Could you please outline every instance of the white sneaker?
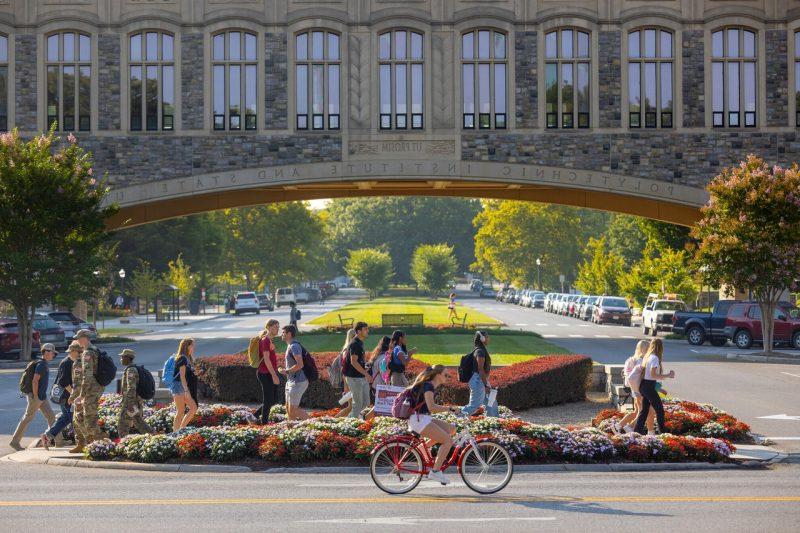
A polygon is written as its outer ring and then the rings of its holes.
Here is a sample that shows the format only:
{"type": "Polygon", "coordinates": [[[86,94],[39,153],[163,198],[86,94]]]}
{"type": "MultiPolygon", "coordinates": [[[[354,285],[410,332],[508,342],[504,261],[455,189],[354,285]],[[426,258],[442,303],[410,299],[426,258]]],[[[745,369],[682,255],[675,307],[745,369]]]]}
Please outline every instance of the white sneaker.
{"type": "Polygon", "coordinates": [[[648,431],[647,435],[648,434],[650,436],[655,436],[656,434],[656,432],[654,431],[648,431]]]}
{"type": "Polygon", "coordinates": [[[437,481],[441,483],[442,485],[446,485],[450,483],[450,480],[440,471],[432,470],[427,474],[427,479],[437,481]]]}
{"type": "Polygon", "coordinates": [[[634,429],[629,425],[625,425],[627,426],[624,426],[623,431],[626,433],[634,433],[634,429]]]}
{"type": "Polygon", "coordinates": [[[617,422],[613,422],[611,427],[612,431],[615,435],[619,435],[621,433],[622,429],[619,423],[617,422]]]}

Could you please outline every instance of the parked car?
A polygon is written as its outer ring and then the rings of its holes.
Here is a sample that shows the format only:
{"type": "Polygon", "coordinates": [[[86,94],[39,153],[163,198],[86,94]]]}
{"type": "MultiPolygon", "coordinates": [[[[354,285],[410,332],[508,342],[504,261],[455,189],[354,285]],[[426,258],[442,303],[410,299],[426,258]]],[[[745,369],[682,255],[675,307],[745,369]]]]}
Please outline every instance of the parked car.
{"type": "Polygon", "coordinates": [[[482,287],[479,293],[479,297],[482,298],[495,298],[497,294],[497,293],[494,289],[490,287],[486,286],[482,287]]]}
{"type": "Polygon", "coordinates": [[[525,307],[530,307],[531,298],[533,291],[529,290],[523,290],[520,295],[518,305],[525,307]]]}
{"type": "Polygon", "coordinates": [[[621,297],[609,296],[603,296],[596,302],[592,320],[594,323],[601,324],[608,322],[631,326],[631,310],[627,300],[621,297]]]}
{"type": "Polygon", "coordinates": [[[260,314],[260,305],[255,293],[251,292],[240,292],[236,294],[234,308],[235,315],[239,315],[243,313],[252,312],[256,314],[260,314]]]}
{"type": "MultiPolygon", "coordinates": [[[[16,318],[0,318],[0,355],[9,355],[19,357],[21,350],[21,340],[19,334],[19,328],[16,318]]],[[[37,353],[40,349],[40,332],[34,329],[32,343],[32,351],[37,353]]]]}
{"type": "Polygon", "coordinates": [[[667,331],[671,332],[673,328],[673,316],[678,311],[686,311],[686,306],[683,301],[674,299],[668,299],[648,298],[642,313],[642,321],[643,335],[650,335],[657,336],[659,331],[667,331]]]}
{"type": "Polygon", "coordinates": [[[582,305],[585,303],[588,298],[586,295],[582,295],[575,299],[572,303],[570,307],[569,314],[570,317],[577,318],[579,314],[582,305]]]}
{"type": "Polygon", "coordinates": [[[315,302],[320,300],[320,290],[316,288],[309,288],[305,289],[307,296],[306,302],[315,302]]]}
{"type": "Polygon", "coordinates": [[[731,307],[738,302],[734,300],[720,300],[713,305],[712,312],[691,312],[683,310],[674,312],[672,318],[673,323],[672,332],[679,335],[685,335],[689,344],[698,346],[708,341],[714,346],[724,346],[727,342],[725,330],[726,320],[731,307]]]}
{"type": "Polygon", "coordinates": [[[544,302],[543,309],[546,312],[550,312],[551,308],[552,305],[556,296],[556,293],[547,293],[544,298],[544,302]]]}
{"type": "Polygon", "coordinates": [[[34,329],[40,333],[40,343],[52,343],[58,351],[66,351],[69,343],[66,338],[64,329],[59,326],[57,322],[48,315],[36,313],[33,325],[34,329]]]}
{"type": "Polygon", "coordinates": [[[256,294],[259,305],[259,309],[264,309],[270,311],[274,311],[274,304],[267,294],[256,294]]]}
{"type": "Polygon", "coordinates": [[[479,292],[482,290],[483,286],[483,282],[480,280],[476,279],[472,281],[470,286],[470,290],[474,292],[479,292]]]}
{"type": "Polygon", "coordinates": [[[560,308],[560,314],[563,316],[568,316],[572,305],[579,297],[579,295],[569,294],[571,295],[567,295],[560,308]]]}
{"type": "Polygon", "coordinates": [[[529,307],[534,308],[544,308],[545,296],[543,293],[535,293],[530,299],[530,303],[529,307]]]}
{"type": "Polygon", "coordinates": [[[96,339],[97,335],[96,327],[93,325],[79,318],[72,313],[67,311],[56,311],[48,313],[48,316],[57,322],[58,324],[64,331],[66,339],[69,341],[73,338],[76,332],[82,329],[88,329],[91,333],[90,339],[92,340],[96,339]]]}
{"type": "Polygon", "coordinates": [[[281,307],[283,305],[287,305],[291,302],[300,303],[307,303],[309,300],[307,289],[295,288],[280,288],[276,290],[275,303],[276,307],[281,307]]]}
{"type": "Polygon", "coordinates": [[[585,301],[582,303],[576,317],[582,320],[587,321],[591,319],[593,315],[595,303],[599,298],[599,296],[587,296],[585,301]]]}
{"type": "MultiPolygon", "coordinates": [[[[737,303],[732,305],[727,316],[724,330],[727,339],[730,339],[739,349],[748,349],[755,343],[764,343],[761,328],[761,320],[762,316],[759,304],[755,303],[737,303]]],[[[795,349],[800,349],[800,311],[797,307],[783,306],[779,305],[774,312],[774,328],[773,339],[775,344],[789,345],[795,349]]]]}
{"type": "Polygon", "coordinates": [[[509,288],[501,288],[500,290],[496,291],[495,296],[496,301],[504,301],[505,293],[508,289],[509,288]]]}

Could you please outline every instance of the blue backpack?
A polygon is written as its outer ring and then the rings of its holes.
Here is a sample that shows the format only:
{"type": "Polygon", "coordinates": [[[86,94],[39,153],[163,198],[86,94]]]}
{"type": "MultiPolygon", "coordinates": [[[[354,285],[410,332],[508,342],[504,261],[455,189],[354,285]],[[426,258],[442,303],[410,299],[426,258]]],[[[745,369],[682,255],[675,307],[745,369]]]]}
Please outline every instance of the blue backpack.
{"type": "Polygon", "coordinates": [[[174,379],[175,360],[175,356],[173,355],[168,358],[164,364],[162,372],[162,381],[164,385],[168,388],[170,388],[174,379]]]}

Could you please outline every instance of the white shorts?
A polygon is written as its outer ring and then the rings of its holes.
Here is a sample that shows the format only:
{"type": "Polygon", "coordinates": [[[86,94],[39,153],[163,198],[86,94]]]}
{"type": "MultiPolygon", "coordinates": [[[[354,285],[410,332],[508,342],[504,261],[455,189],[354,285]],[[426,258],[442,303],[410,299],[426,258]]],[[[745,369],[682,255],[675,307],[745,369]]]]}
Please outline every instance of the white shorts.
{"type": "Polygon", "coordinates": [[[408,420],[408,424],[409,430],[417,433],[421,434],[426,427],[432,423],[432,417],[428,414],[412,414],[408,420]]]}

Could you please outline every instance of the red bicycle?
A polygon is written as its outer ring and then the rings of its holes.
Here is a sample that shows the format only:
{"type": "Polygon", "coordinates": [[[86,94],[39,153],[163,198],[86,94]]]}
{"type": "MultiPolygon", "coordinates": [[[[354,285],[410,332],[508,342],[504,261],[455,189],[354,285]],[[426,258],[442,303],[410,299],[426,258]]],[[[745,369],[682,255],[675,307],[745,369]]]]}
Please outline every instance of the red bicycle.
{"type": "MultiPolygon", "coordinates": [[[[373,481],[382,490],[391,494],[404,494],[414,489],[433,466],[434,462],[427,440],[413,433],[386,438],[371,452],[370,470],[373,481]]],[[[513,461],[507,450],[500,445],[488,439],[477,439],[466,429],[455,437],[453,447],[448,458],[443,464],[442,471],[455,464],[463,481],[470,489],[481,494],[491,494],[502,490],[511,480],[513,473],[513,461]]]]}

